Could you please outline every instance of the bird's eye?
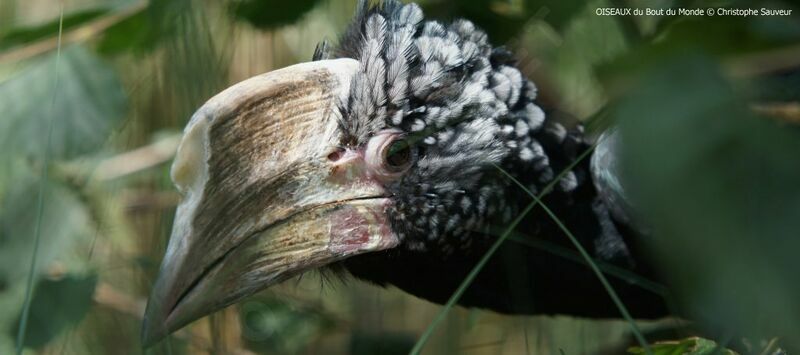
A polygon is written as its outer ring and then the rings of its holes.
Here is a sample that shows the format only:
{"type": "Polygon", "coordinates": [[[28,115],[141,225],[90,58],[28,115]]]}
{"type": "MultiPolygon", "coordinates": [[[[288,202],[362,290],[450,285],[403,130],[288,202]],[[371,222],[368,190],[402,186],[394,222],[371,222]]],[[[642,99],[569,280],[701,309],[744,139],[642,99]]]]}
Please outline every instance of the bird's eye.
{"type": "Polygon", "coordinates": [[[403,132],[398,130],[384,130],[371,137],[366,146],[365,157],[371,176],[384,181],[389,181],[398,179],[403,176],[411,166],[416,156],[416,152],[413,146],[406,138],[403,132]]]}
{"type": "Polygon", "coordinates": [[[411,149],[407,140],[400,138],[389,143],[384,150],[384,163],[387,168],[394,170],[402,170],[411,162],[411,149]]]}

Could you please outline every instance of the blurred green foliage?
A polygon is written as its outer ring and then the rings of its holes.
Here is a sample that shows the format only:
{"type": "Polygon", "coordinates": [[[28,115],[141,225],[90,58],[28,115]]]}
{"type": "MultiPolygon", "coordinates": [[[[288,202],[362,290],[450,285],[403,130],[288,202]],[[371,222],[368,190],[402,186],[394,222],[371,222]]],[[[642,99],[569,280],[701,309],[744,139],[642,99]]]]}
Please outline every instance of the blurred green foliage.
{"type": "Polygon", "coordinates": [[[0,147],[5,152],[0,159],[27,157],[35,159],[42,157],[47,146],[43,141],[52,123],[51,152],[53,160],[70,159],[95,151],[107,140],[112,128],[116,127],[126,114],[126,97],[115,70],[83,46],[71,46],[63,49],[59,57],[54,53],[29,65],[24,71],[0,84],[0,104],[4,112],[0,125],[0,147]],[[56,78],[56,61],[60,66],[56,78]],[[58,87],[54,88],[57,79],[58,87]]]}
{"type": "Polygon", "coordinates": [[[321,0],[296,0],[292,1],[272,0],[241,0],[231,3],[230,7],[230,11],[233,16],[261,29],[270,29],[275,28],[293,23],[316,6],[321,0]]]}
{"type": "Polygon", "coordinates": [[[319,310],[299,307],[286,301],[272,297],[258,297],[244,302],[239,308],[242,336],[249,348],[265,353],[277,353],[286,354],[297,353],[303,349],[321,332],[330,331],[335,321],[330,316],[319,310]]]}
{"type": "Polygon", "coordinates": [[[351,355],[367,355],[374,354],[397,355],[408,354],[413,347],[416,340],[414,335],[402,333],[372,332],[355,331],[351,336],[349,347],[351,355]]]}
{"type": "MultiPolygon", "coordinates": [[[[661,342],[657,343],[652,346],[653,355],[735,355],[736,353],[719,345],[713,341],[696,337],[692,337],[678,341],[661,342]]],[[[632,347],[628,352],[632,354],[642,355],[647,353],[642,347],[632,347]]]]}
{"type": "Polygon", "coordinates": [[[800,210],[800,163],[794,152],[800,151],[800,128],[776,123],[773,119],[757,117],[749,110],[747,98],[739,95],[721,75],[713,62],[695,53],[666,61],[641,78],[632,91],[616,108],[626,147],[624,155],[629,187],[655,231],[651,245],[681,300],[695,319],[703,319],[712,329],[733,334],[746,334],[757,339],[779,335],[785,343],[795,348],[800,347],[800,288],[794,268],[800,243],[797,233],[800,210]]]}
{"type": "MultiPolygon", "coordinates": [[[[29,27],[14,28],[0,36],[0,50],[6,49],[52,36],[59,31],[59,19],[46,23],[29,27]]],[[[98,17],[108,12],[108,9],[102,8],[97,8],[76,12],[65,16],[63,20],[63,29],[68,30],[98,17]]]]}
{"type": "MultiPolygon", "coordinates": [[[[86,314],[90,308],[97,281],[96,275],[67,275],[62,278],[54,280],[46,279],[39,281],[31,304],[31,312],[28,324],[28,330],[24,346],[38,348],[48,343],[60,332],[68,327],[78,323],[86,314]]],[[[14,329],[12,336],[17,334],[18,329],[14,329]]]]}
{"type": "Polygon", "coordinates": [[[505,43],[518,34],[532,20],[543,20],[558,30],[564,30],[573,18],[587,8],[587,3],[580,1],[536,0],[513,0],[509,1],[487,0],[467,0],[463,1],[429,1],[422,4],[428,15],[441,19],[452,19],[458,17],[468,18],[481,28],[486,30],[493,43],[505,43]]]}
{"type": "MultiPolygon", "coordinates": [[[[33,238],[36,221],[36,200],[39,184],[45,183],[44,199],[48,203],[43,206],[41,240],[37,261],[37,269],[42,272],[55,262],[68,263],[75,247],[90,236],[91,220],[87,208],[70,188],[57,181],[42,181],[23,165],[18,163],[14,165],[14,177],[6,181],[5,189],[0,196],[0,277],[5,285],[0,291],[0,329],[4,330],[0,337],[0,352],[10,353],[10,342],[16,334],[25,287],[25,277],[29,272],[34,243],[33,238]]],[[[78,307],[89,300],[76,292],[69,275],[65,282],[41,281],[39,291],[35,293],[28,330],[31,337],[27,345],[40,346],[68,326],[74,326],[85,312],[78,307]]],[[[72,264],[73,270],[82,273],[83,266],[72,264]]],[[[91,296],[92,288],[85,291],[91,296]]]]}
{"type": "Polygon", "coordinates": [[[154,0],[148,2],[145,8],[124,19],[110,27],[104,32],[97,46],[99,52],[108,55],[132,52],[140,55],[158,48],[162,41],[175,35],[177,24],[175,14],[182,14],[191,10],[191,1],[185,0],[154,0]]]}

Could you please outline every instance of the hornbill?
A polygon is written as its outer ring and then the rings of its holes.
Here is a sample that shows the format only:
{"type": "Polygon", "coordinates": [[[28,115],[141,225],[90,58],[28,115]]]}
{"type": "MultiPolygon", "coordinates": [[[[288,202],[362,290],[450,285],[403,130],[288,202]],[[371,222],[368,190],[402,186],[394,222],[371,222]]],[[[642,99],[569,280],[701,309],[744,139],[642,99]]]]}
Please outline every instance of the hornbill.
{"type": "MultiPolygon", "coordinates": [[[[658,279],[639,244],[642,235],[630,219],[624,193],[619,189],[614,156],[616,137],[608,134],[588,159],[577,159],[595,144],[578,124],[567,128],[537,105],[537,87],[518,70],[510,52],[491,46],[485,33],[465,19],[446,24],[425,20],[417,4],[386,0],[374,7],[361,0],[354,18],[335,49],[321,42],[311,62],[298,64],[247,79],[219,93],[199,108],[187,125],[170,173],[182,197],[175,216],[171,238],[147,307],[142,341],[149,345],[190,322],[274,284],[316,268],[332,268],[381,286],[391,285],[424,299],[443,304],[497,239],[499,234],[532,200],[515,180],[537,195],[549,185],[554,187],[542,200],[572,232],[596,261],[648,279],[658,279]]],[[[566,314],[587,317],[619,317],[619,311],[589,266],[552,250],[575,249],[553,219],[537,207],[513,231],[520,238],[550,246],[537,248],[514,240],[505,241],[458,301],[460,305],[516,314],[566,314]]],[[[662,296],[625,277],[610,277],[611,284],[634,317],[655,318],[669,313],[662,296]]]]}

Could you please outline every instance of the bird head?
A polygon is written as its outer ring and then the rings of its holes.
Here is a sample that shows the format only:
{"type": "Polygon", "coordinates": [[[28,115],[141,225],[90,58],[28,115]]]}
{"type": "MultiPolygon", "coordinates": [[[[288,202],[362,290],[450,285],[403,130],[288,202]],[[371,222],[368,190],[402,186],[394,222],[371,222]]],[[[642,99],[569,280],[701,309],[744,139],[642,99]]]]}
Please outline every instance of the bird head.
{"type": "Polygon", "coordinates": [[[503,196],[508,182],[497,175],[496,166],[520,165],[518,172],[538,177],[532,187],[554,178],[548,159],[534,133],[544,129],[544,113],[533,101],[537,90],[511,63],[507,52],[490,47],[486,34],[464,19],[448,25],[423,20],[422,10],[414,4],[386,1],[371,9],[362,2],[352,23],[334,51],[320,45],[314,60],[253,77],[224,90],[200,107],[187,125],[170,173],[182,197],[175,216],[171,238],[147,307],[143,338],[148,345],[190,322],[292,276],[361,255],[396,250],[435,250],[445,254],[471,243],[470,233],[490,221],[508,222],[517,207],[503,196]]]}

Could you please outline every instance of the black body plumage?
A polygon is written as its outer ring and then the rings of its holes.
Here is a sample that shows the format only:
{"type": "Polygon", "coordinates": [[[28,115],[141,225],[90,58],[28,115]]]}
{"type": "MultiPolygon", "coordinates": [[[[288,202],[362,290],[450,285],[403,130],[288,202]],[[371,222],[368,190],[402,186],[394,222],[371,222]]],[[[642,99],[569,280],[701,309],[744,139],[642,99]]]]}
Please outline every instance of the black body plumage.
{"type": "MultiPolygon", "coordinates": [[[[371,8],[361,1],[355,18],[335,50],[322,43],[315,52],[315,59],[339,57],[356,58],[361,66],[351,82],[349,98],[340,104],[340,128],[347,133],[343,145],[361,145],[374,133],[388,129],[402,130],[413,144],[414,166],[403,178],[387,187],[394,202],[389,214],[392,230],[400,237],[401,246],[385,251],[361,255],[343,261],[341,265],[356,277],[382,285],[394,285],[410,293],[438,303],[444,303],[501,232],[532,199],[496,167],[502,167],[534,193],[554,182],[555,189],[542,200],[567,226],[596,260],[650,279],[657,276],[645,262],[634,231],[619,219],[618,208],[596,191],[598,182],[589,159],[584,159],[563,174],[590,145],[580,126],[569,128],[550,118],[536,103],[537,87],[520,73],[508,51],[490,46],[487,35],[466,19],[446,24],[424,20],[419,6],[390,0],[371,8]]],[[[539,314],[569,314],[591,317],[619,317],[617,309],[591,269],[578,259],[563,256],[560,250],[575,256],[574,247],[550,217],[537,207],[515,230],[515,237],[505,242],[459,301],[461,305],[493,309],[500,312],[539,314]]],[[[609,277],[612,285],[635,317],[658,317],[668,313],[662,297],[628,279],[609,277]]]]}

